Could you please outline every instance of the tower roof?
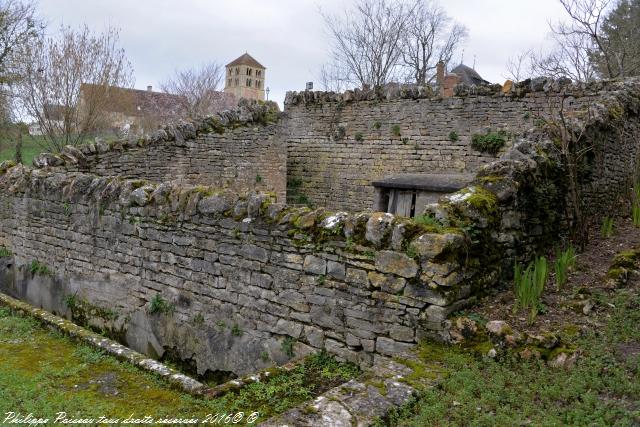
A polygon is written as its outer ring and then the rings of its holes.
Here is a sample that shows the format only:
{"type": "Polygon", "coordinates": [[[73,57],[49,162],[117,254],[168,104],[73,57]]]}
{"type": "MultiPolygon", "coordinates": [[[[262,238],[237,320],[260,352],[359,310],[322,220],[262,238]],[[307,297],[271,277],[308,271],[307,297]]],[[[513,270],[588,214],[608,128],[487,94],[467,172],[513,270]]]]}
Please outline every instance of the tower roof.
{"type": "Polygon", "coordinates": [[[247,53],[245,53],[233,61],[226,65],[226,67],[241,65],[246,65],[257,68],[266,69],[263,65],[262,65],[250,55],[247,53]]]}

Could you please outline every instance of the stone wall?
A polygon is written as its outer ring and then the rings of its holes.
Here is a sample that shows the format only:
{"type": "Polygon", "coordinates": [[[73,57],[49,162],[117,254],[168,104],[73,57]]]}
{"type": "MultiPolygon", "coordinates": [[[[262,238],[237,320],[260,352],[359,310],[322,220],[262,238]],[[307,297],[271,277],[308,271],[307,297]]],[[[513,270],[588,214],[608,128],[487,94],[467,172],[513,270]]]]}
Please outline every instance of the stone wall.
{"type": "Polygon", "coordinates": [[[36,167],[52,165],[59,166],[70,172],[76,171],[87,172],[103,176],[118,176],[159,182],[172,181],[194,185],[204,185],[230,189],[241,192],[252,190],[272,192],[283,202],[286,196],[286,143],[280,138],[277,113],[270,104],[249,104],[245,101],[238,110],[225,112],[200,120],[168,126],[148,136],[134,141],[124,140],[108,143],[100,142],[82,145],[76,148],[66,147],[60,155],[44,154],[36,159],[36,167]]]}
{"type": "MultiPolygon", "coordinates": [[[[33,170],[5,163],[0,166],[0,243],[15,253],[11,271],[0,273],[12,283],[2,283],[2,291],[109,331],[139,351],[158,356],[174,357],[194,366],[200,373],[241,374],[274,363],[282,363],[291,357],[290,346],[297,355],[322,348],[345,359],[367,364],[375,354],[392,355],[403,353],[425,336],[446,337],[447,317],[510,275],[515,261],[526,261],[543,249],[562,244],[562,237],[570,228],[565,214],[568,183],[556,118],[516,139],[500,159],[480,167],[473,183],[426,209],[432,220],[426,223],[382,213],[351,213],[285,206],[262,192],[241,197],[234,191],[174,183],[154,183],[76,172],[48,166],[33,170]]],[[[565,114],[566,130],[576,137],[574,151],[583,153],[577,174],[582,205],[587,216],[597,222],[602,215],[628,214],[631,189],[638,178],[640,126],[640,80],[602,83],[599,99],[565,114]]],[[[82,164],[69,151],[58,159],[69,166],[82,164]]],[[[597,86],[583,86],[584,100],[597,86]]],[[[568,95],[563,102],[579,104],[568,95]]]]}
{"type": "Polygon", "coordinates": [[[444,316],[461,305],[469,296],[471,285],[462,283],[465,239],[460,229],[437,230],[385,214],[345,214],[276,205],[266,194],[253,193],[243,199],[231,191],[217,192],[207,188],[167,184],[144,184],[139,181],[49,170],[31,170],[18,166],[9,169],[0,179],[3,202],[0,207],[0,245],[5,245],[15,254],[14,284],[2,284],[2,291],[54,311],[85,321],[90,320],[141,352],[158,356],[170,354],[195,365],[200,373],[229,372],[240,374],[287,360],[286,342],[293,343],[295,355],[322,348],[345,359],[367,364],[375,353],[393,356],[409,349],[422,337],[442,330],[444,316]],[[51,273],[43,272],[36,266],[45,266],[51,273]]]}
{"type": "Polygon", "coordinates": [[[565,107],[567,111],[580,109],[597,99],[609,87],[601,83],[579,86],[567,86],[567,82],[538,79],[515,84],[504,93],[500,85],[470,88],[463,85],[458,86],[454,97],[444,98],[434,95],[428,87],[391,87],[366,91],[348,91],[343,94],[316,92],[288,93],[285,102],[287,140],[288,144],[288,201],[293,202],[308,199],[315,205],[335,209],[360,210],[373,208],[375,192],[370,183],[396,174],[423,173],[475,173],[481,166],[496,160],[496,156],[474,150],[471,145],[474,134],[485,134],[489,131],[505,131],[509,138],[502,153],[509,149],[516,137],[524,131],[541,125],[544,118],[557,109],[558,100],[566,96],[565,107]]]}

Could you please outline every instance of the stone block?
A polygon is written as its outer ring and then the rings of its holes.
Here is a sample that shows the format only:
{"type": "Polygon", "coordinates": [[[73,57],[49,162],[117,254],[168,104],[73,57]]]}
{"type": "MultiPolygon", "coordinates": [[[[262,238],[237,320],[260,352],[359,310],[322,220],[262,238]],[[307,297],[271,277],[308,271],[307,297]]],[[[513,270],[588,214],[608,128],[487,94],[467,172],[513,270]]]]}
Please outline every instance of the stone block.
{"type": "Polygon", "coordinates": [[[410,353],[416,345],[402,342],[399,342],[389,338],[382,337],[378,337],[376,341],[375,351],[378,353],[389,356],[397,356],[410,353]]]}
{"type": "Polygon", "coordinates": [[[320,275],[325,275],[327,267],[327,261],[321,258],[311,255],[307,255],[304,260],[303,270],[308,273],[320,275]]]}
{"type": "Polygon", "coordinates": [[[418,271],[418,266],[414,259],[411,258],[405,254],[392,251],[380,251],[376,254],[375,261],[376,270],[386,273],[390,273],[407,278],[411,278],[415,277],[418,271]]]}

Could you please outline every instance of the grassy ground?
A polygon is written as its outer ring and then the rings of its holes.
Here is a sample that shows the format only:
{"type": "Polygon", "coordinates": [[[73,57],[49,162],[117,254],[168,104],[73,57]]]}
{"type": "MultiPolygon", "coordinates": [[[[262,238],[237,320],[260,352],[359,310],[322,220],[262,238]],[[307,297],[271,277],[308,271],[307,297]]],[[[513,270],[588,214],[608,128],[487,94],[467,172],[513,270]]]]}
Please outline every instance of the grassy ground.
{"type": "Polygon", "coordinates": [[[380,425],[419,426],[511,426],[517,425],[554,426],[607,426],[614,425],[625,426],[640,425],[640,311],[640,290],[636,283],[635,287],[612,292],[605,304],[609,309],[604,314],[604,328],[588,331],[581,336],[562,336],[563,340],[575,345],[582,353],[574,367],[566,369],[550,367],[542,361],[526,361],[508,357],[502,360],[483,359],[455,348],[447,348],[432,344],[424,344],[421,348],[421,358],[425,363],[443,365],[444,379],[439,386],[426,392],[411,404],[396,412],[380,425]]]}
{"type": "Polygon", "coordinates": [[[162,417],[197,418],[202,420],[209,414],[244,413],[243,423],[251,413],[258,412],[261,420],[282,412],[316,395],[325,389],[354,377],[360,372],[352,365],[342,364],[323,354],[313,355],[291,372],[277,376],[264,383],[251,384],[239,392],[211,400],[197,399],[168,388],[165,383],[153,376],[88,347],[79,345],[65,337],[43,328],[32,319],[16,316],[0,306],[0,424],[6,412],[28,414],[53,420],[58,412],[66,412],[69,418],[97,418],[104,416],[123,420],[132,415],[139,418],[150,416],[156,421],[162,417]]]}
{"type": "MultiPolygon", "coordinates": [[[[27,165],[31,165],[34,157],[38,154],[45,151],[42,136],[24,136],[22,150],[23,164],[27,165]]],[[[15,141],[4,140],[0,142],[0,162],[7,160],[15,160],[15,141]]]]}

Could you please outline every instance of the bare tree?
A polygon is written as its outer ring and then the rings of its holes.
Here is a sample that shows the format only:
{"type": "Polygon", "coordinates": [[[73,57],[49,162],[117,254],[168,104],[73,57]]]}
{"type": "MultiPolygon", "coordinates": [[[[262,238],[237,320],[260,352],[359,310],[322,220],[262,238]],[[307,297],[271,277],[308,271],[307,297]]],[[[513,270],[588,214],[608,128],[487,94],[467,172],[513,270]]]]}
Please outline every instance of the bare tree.
{"type": "Polygon", "coordinates": [[[346,11],[342,18],[323,14],[325,22],[332,40],[331,59],[334,69],[343,71],[345,75],[339,76],[341,81],[362,86],[381,86],[395,78],[399,70],[399,60],[402,53],[400,48],[403,33],[406,29],[407,7],[404,3],[391,0],[356,0],[355,6],[353,10],[346,11]]]}
{"type": "Polygon", "coordinates": [[[107,28],[105,32],[98,34],[92,33],[86,25],[77,31],[67,27],[62,27],[58,36],[48,38],[40,37],[25,46],[23,53],[29,60],[23,62],[21,70],[21,80],[18,86],[18,93],[21,103],[27,114],[35,118],[42,130],[46,141],[46,148],[53,151],[59,151],[66,145],[74,145],[83,141],[96,127],[107,106],[115,101],[109,97],[111,92],[117,92],[113,87],[132,87],[132,69],[123,49],[119,47],[119,32],[113,28],[107,28]]]}
{"type": "Polygon", "coordinates": [[[416,0],[406,11],[407,18],[401,40],[401,54],[404,65],[409,68],[411,76],[416,83],[423,85],[428,83],[435,78],[436,65],[440,60],[448,64],[460,45],[468,37],[468,31],[465,26],[455,23],[435,1],[429,0],[416,0]]]}
{"type": "Polygon", "coordinates": [[[321,86],[324,91],[341,92],[349,88],[350,81],[345,77],[349,74],[340,64],[333,62],[332,63],[324,64],[321,68],[320,75],[319,77],[321,86]]]}
{"type": "Polygon", "coordinates": [[[593,50],[592,44],[588,37],[578,33],[564,35],[553,33],[554,47],[550,52],[544,53],[531,53],[531,64],[532,74],[542,76],[546,76],[555,78],[566,77],[570,78],[575,81],[581,81],[581,82],[594,80],[597,76],[597,71],[591,59],[593,50]]]}
{"type": "Polygon", "coordinates": [[[224,80],[224,67],[217,63],[213,62],[197,68],[192,68],[181,70],[176,70],[174,75],[161,84],[162,91],[182,96],[183,102],[182,109],[187,117],[192,118],[202,116],[233,107],[233,101],[228,94],[221,92],[221,87],[224,80]]]}
{"type": "Polygon", "coordinates": [[[532,76],[533,72],[532,71],[533,64],[532,63],[532,57],[533,53],[531,50],[527,50],[514,55],[508,58],[506,65],[507,74],[502,76],[505,78],[517,82],[522,81],[532,76]]]}
{"type": "Polygon", "coordinates": [[[606,16],[606,11],[610,4],[610,0],[559,0],[561,4],[567,13],[570,19],[568,22],[561,22],[555,25],[550,25],[553,32],[557,37],[557,41],[569,51],[574,52],[574,56],[579,55],[574,51],[581,50],[580,57],[588,57],[598,51],[602,57],[604,65],[605,73],[604,77],[614,77],[612,59],[608,47],[601,33],[602,24],[606,16]]]}
{"type": "Polygon", "coordinates": [[[23,2],[14,0],[0,0],[0,84],[5,85],[13,83],[19,78],[19,72],[17,64],[21,57],[21,52],[20,47],[29,42],[38,36],[43,26],[39,19],[35,15],[35,10],[34,3],[30,1],[23,2]]]}
{"type": "Polygon", "coordinates": [[[3,142],[9,142],[15,139],[16,155],[16,160],[21,161],[21,129],[15,122],[17,114],[12,88],[20,79],[19,63],[27,58],[22,58],[20,47],[37,37],[44,26],[36,16],[34,3],[30,1],[0,0],[0,150],[3,142]]]}

